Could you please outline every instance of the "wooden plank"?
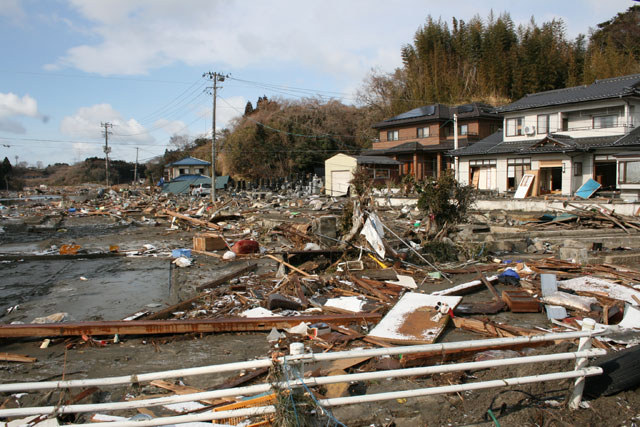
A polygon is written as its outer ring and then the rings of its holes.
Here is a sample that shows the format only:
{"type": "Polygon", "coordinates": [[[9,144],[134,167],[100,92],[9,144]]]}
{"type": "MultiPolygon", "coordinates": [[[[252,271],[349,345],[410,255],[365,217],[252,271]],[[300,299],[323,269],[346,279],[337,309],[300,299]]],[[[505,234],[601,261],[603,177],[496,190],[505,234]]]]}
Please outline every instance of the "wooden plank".
{"type": "Polygon", "coordinates": [[[192,223],[192,224],[219,230],[222,228],[216,224],[194,218],[175,212],[166,209],[162,212],[170,216],[192,223]]]}
{"type": "Polygon", "coordinates": [[[37,361],[37,359],[36,358],[23,355],[4,352],[0,354],[0,360],[5,361],[25,363],[32,363],[37,361]]]}
{"type": "Polygon", "coordinates": [[[357,314],[322,315],[255,318],[241,318],[237,317],[214,319],[174,320],[152,321],[148,320],[132,321],[117,321],[66,323],[16,325],[0,325],[0,338],[35,337],[75,336],[129,335],[177,334],[188,333],[242,332],[263,331],[269,331],[273,328],[282,329],[298,325],[300,322],[346,324],[362,322],[376,322],[380,320],[382,315],[378,313],[361,313],[357,314]]]}
{"type": "Polygon", "coordinates": [[[363,280],[360,279],[352,275],[350,275],[350,279],[356,283],[358,285],[366,290],[370,293],[374,295],[381,300],[385,302],[391,302],[391,299],[387,296],[373,287],[363,280]]]}
{"type": "Polygon", "coordinates": [[[215,279],[198,286],[196,289],[198,291],[202,291],[206,289],[213,288],[225,283],[230,280],[246,272],[254,270],[256,267],[256,265],[247,263],[246,265],[242,267],[237,270],[219,277],[215,279]]]}
{"type": "MultiPolygon", "coordinates": [[[[205,390],[189,386],[183,385],[176,385],[164,380],[154,380],[150,382],[150,384],[157,387],[171,391],[178,395],[183,395],[204,392],[205,390]]],[[[218,405],[236,401],[228,398],[219,398],[221,399],[203,400],[199,401],[211,405],[218,405]]]]}
{"type": "Polygon", "coordinates": [[[312,275],[299,269],[292,265],[282,260],[281,260],[274,256],[269,254],[266,254],[265,256],[285,265],[287,267],[294,271],[298,272],[304,276],[308,277],[312,276],[312,275]]]}

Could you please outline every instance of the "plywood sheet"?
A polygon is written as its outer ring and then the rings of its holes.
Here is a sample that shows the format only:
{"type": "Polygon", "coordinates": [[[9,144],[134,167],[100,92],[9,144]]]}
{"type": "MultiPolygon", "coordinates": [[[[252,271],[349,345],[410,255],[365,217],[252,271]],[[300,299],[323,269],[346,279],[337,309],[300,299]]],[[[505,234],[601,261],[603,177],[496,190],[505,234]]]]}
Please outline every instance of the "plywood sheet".
{"type": "Polygon", "coordinates": [[[449,319],[449,315],[437,316],[436,304],[445,303],[452,309],[459,304],[462,298],[454,296],[438,296],[415,293],[406,293],[368,335],[373,338],[397,344],[426,344],[433,343],[443,331],[449,319]]]}

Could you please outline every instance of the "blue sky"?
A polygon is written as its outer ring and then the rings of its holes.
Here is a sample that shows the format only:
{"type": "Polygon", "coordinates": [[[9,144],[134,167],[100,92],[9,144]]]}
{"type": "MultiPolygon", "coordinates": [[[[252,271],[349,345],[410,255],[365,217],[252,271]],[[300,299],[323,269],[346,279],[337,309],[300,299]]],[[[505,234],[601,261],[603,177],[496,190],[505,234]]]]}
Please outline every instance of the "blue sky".
{"type": "Polygon", "coordinates": [[[0,0],[0,160],[6,156],[14,163],[15,157],[32,165],[80,161],[89,156],[103,156],[102,122],[112,122],[111,158],[134,161],[137,147],[142,162],[168,149],[171,134],[199,136],[211,133],[212,98],[204,90],[209,84],[201,75],[211,70],[232,74],[222,85],[217,102],[217,128],[225,127],[233,117],[241,114],[247,101],[254,103],[259,96],[294,98],[313,95],[340,98],[346,103],[354,103],[354,94],[372,68],[389,72],[400,65],[400,47],[409,42],[428,15],[450,22],[452,17],[468,21],[477,13],[484,19],[492,9],[496,15],[508,11],[516,24],[527,24],[533,16],[538,23],[562,17],[570,39],[633,5],[631,0],[496,1],[368,0],[63,0],[0,0]]]}

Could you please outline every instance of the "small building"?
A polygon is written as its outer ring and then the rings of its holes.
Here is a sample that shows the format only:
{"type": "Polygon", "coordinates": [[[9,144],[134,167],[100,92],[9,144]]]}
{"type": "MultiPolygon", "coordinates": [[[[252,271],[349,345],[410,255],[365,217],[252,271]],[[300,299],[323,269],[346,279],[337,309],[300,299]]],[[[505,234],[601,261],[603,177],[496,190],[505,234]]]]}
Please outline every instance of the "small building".
{"type": "Polygon", "coordinates": [[[209,173],[211,163],[203,160],[191,157],[187,157],[180,160],[169,164],[165,166],[165,180],[170,181],[182,175],[205,175],[209,173]]]}
{"type": "Polygon", "coordinates": [[[397,182],[399,178],[402,163],[391,158],[379,156],[360,156],[343,154],[341,153],[330,158],[325,161],[325,191],[327,195],[336,196],[343,196],[349,193],[350,184],[354,173],[358,166],[365,168],[369,173],[374,185],[385,185],[389,182],[397,182]]]}

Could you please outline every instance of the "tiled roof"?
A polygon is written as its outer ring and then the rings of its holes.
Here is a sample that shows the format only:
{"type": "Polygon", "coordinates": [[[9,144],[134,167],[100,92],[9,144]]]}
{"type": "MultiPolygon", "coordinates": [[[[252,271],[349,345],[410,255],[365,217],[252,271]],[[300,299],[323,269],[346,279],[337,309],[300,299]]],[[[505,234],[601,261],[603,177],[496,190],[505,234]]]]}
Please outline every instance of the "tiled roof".
{"type": "Polygon", "coordinates": [[[191,157],[188,157],[172,163],[168,166],[209,166],[210,162],[191,157]]]}
{"type": "Polygon", "coordinates": [[[496,112],[495,108],[487,104],[479,103],[471,103],[458,106],[451,107],[441,104],[435,104],[419,107],[377,123],[372,126],[374,128],[383,128],[397,126],[407,124],[434,121],[444,121],[453,119],[453,113],[457,113],[459,119],[482,117],[494,118],[499,119],[500,115],[496,112]]]}
{"type": "Polygon", "coordinates": [[[363,153],[369,156],[376,156],[392,154],[420,152],[445,151],[451,150],[453,147],[453,142],[446,142],[434,145],[423,145],[417,142],[408,142],[391,148],[383,149],[375,149],[367,150],[363,153]]]}
{"type": "MultiPolygon", "coordinates": [[[[621,137],[617,136],[574,138],[564,135],[556,135],[552,134],[538,140],[524,140],[504,141],[502,131],[498,131],[490,136],[472,145],[447,153],[451,155],[464,156],[499,154],[526,154],[586,151],[597,148],[616,146],[621,137]],[[544,141],[550,143],[539,144],[544,141]]],[[[636,144],[640,145],[640,133],[636,132],[636,144]]]]}
{"type": "Polygon", "coordinates": [[[558,105],[628,96],[635,96],[640,95],[640,74],[630,75],[599,80],[591,84],[530,94],[510,104],[497,108],[497,112],[507,112],[558,105]]]}
{"type": "Polygon", "coordinates": [[[636,145],[640,146],[640,127],[638,127],[621,138],[614,143],[614,146],[618,147],[636,145]]]}

